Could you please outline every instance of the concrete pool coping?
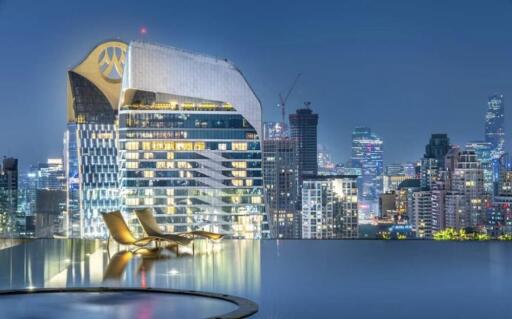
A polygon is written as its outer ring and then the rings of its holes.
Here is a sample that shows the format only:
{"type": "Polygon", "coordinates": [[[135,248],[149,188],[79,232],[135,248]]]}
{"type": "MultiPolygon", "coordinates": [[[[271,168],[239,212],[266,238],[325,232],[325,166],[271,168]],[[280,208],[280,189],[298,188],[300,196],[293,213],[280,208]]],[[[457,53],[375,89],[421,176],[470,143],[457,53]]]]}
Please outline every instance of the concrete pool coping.
{"type": "Polygon", "coordinates": [[[226,314],[218,315],[212,317],[208,317],[208,319],[229,319],[246,318],[258,312],[258,305],[254,302],[248,299],[231,295],[216,293],[191,290],[152,288],[108,287],[84,287],[82,288],[39,288],[27,289],[5,290],[0,290],[0,296],[8,296],[53,293],[120,293],[127,292],[144,293],[167,294],[195,297],[209,298],[224,301],[238,306],[238,308],[226,314]]]}

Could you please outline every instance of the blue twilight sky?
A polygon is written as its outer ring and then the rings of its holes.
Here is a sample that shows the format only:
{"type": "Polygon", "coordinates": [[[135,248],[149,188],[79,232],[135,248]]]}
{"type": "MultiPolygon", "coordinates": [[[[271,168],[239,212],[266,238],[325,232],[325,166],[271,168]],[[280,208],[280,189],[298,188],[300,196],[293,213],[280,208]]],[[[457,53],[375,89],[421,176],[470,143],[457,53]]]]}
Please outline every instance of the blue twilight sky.
{"type": "Polygon", "coordinates": [[[0,155],[11,155],[21,158],[21,165],[27,165],[60,154],[66,119],[66,70],[81,60],[96,43],[109,38],[140,39],[139,30],[142,25],[148,28],[146,40],[231,59],[241,69],[262,101],[265,120],[279,119],[277,93],[286,90],[298,72],[304,73],[288,104],[288,110],[294,109],[306,101],[311,101],[313,110],[320,114],[319,141],[328,147],[336,161],[346,161],[350,155],[351,130],[356,126],[369,126],[385,140],[385,163],[419,159],[431,132],[447,132],[454,143],[462,144],[469,140],[482,139],[487,96],[496,92],[505,93],[508,141],[512,139],[511,117],[512,95],[512,0],[372,0],[304,1],[107,1],[44,1],[0,0],[0,155]]]}

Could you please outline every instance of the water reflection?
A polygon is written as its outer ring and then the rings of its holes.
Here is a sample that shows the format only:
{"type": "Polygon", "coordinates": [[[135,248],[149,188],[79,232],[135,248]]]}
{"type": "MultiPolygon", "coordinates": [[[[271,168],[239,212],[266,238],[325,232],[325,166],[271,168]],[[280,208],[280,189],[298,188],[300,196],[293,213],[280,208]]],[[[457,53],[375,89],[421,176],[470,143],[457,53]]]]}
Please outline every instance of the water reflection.
{"type": "Polygon", "coordinates": [[[31,287],[57,288],[62,287],[113,286],[150,287],[199,290],[232,294],[252,298],[258,297],[260,288],[260,241],[225,241],[217,243],[206,240],[197,240],[189,247],[175,247],[171,246],[163,248],[129,250],[125,247],[112,245],[107,249],[105,242],[81,240],[49,240],[41,239],[5,249],[0,251],[0,289],[15,289],[31,287]]]}

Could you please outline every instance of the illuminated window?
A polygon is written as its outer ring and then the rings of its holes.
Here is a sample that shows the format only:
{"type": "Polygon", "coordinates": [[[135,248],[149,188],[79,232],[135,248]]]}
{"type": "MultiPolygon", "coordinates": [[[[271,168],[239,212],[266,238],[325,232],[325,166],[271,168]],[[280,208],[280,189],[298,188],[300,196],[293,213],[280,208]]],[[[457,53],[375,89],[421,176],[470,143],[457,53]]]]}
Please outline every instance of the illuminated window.
{"type": "Polygon", "coordinates": [[[138,162],[126,162],[126,168],[130,169],[134,169],[138,168],[138,162]]]}
{"type": "Polygon", "coordinates": [[[158,169],[162,169],[166,168],[166,162],[164,161],[160,161],[156,163],[156,168],[158,169]]]}
{"type": "Polygon", "coordinates": [[[232,150],[235,151],[246,151],[247,149],[247,143],[243,143],[239,142],[240,143],[232,143],[232,150]]]}
{"type": "Polygon", "coordinates": [[[239,186],[237,187],[243,186],[243,180],[235,179],[233,180],[232,181],[232,185],[235,186],[239,186]]]}
{"type": "Polygon", "coordinates": [[[245,180],[245,182],[246,186],[253,186],[253,181],[254,180],[249,179],[245,180]]]}
{"type": "Polygon", "coordinates": [[[194,145],[194,150],[205,150],[205,143],[203,142],[195,142],[194,145]]]}
{"type": "Polygon", "coordinates": [[[136,152],[126,152],[125,157],[127,159],[138,159],[138,153],[136,152]]]}
{"type": "Polygon", "coordinates": [[[237,168],[247,168],[247,163],[245,162],[232,162],[232,167],[237,168]]]}
{"type": "Polygon", "coordinates": [[[154,158],[154,154],[152,153],[144,153],[144,159],[152,159],[154,158]]]}
{"type": "Polygon", "coordinates": [[[153,178],[154,176],[154,172],[152,171],[144,171],[144,177],[147,178],[153,178]]]}
{"type": "Polygon", "coordinates": [[[142,145],[142,149],[145,150],[151,150],[151,143],[149,142],[143,142],[142,145]]]}
{"type": "Polygon", "coordinates": [[[218,150],[222,150],[223,151],[227,150],[227,144],[225,143],[219,143],[218,146],[218,150]]]}
{"type": "Polygon", "coordinates": [[[154,199],[151,197],[147,198],[144,198],[144,204],[147,205],[153,205],[154,203],[154,199]]]}
{"type": "Polygon", "coordinates": [[[137,206],[139,203],[139,199],[137,198],[127,198],[126,201],[126,205],[129,206],[137,206]]]}
{"type": "Polygon", "coordinates": [[[174,153],[172,152],[167,152],[167,159],[174,159],[174,153]]]}
{"type": "Polygon", "coordinates": [[[245,171],[232,171],[233,176],[238,177],[245,177],[247,176],[247,172],[245,171]]]}
{"type": "Polygon", "coordinates": [[[164,143],[162,142],[152,142],[151,145],[153,150],[155,150],[159,151],[164,150],[164,143]]]}
{"type": "Polygon", "coordinates": [[[251,198],[251,202],[254,204],[262,204],[262,198],[259,196],[254,196],[252,197],[251,198]]]}
{"type": "Polygon", "coordinates": [[[181,151],[189,151],[193,150],[193,143],[191,142],[177,142],[176,145],[176,150],[181,151]]]}
{"type": "Polygon", "coordinates": [[[127,142],[125,146],[127,150],[138,150],[139,144],[138,142],[127,142]]]}
{"type": "Polygon", "coordinates": [[[191,168],[191,167],[190,163],[182,161],[178,162],[177,163],[177,167],[181,169],[191,168]]]}

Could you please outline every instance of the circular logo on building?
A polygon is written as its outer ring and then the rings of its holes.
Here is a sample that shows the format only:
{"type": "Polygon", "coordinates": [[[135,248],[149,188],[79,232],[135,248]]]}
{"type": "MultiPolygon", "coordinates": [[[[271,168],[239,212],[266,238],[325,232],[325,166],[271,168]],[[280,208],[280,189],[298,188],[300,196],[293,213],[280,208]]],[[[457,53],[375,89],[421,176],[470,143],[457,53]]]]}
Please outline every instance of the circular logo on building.
{"type": "Polygon", "coordinates": [[[98,62],[100,73],[108,80],[116,82],[119,82],[122,78],[125,60],[126,47],[120,44],[120,45],[113,44],[108,47],[104,49],[99,55],[98,62]]]}

